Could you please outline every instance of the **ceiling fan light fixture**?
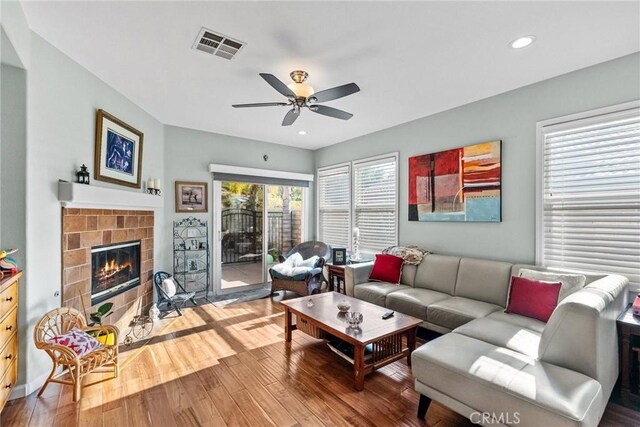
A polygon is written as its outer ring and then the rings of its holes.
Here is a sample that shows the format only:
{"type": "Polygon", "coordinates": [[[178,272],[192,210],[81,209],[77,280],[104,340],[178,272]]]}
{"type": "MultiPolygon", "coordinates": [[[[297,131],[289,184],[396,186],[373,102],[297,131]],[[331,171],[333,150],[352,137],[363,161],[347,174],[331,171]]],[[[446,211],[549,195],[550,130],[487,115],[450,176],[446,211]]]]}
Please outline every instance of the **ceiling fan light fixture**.
{"type": "Polygon", "coordinates": [[[286,86],[290,89],[295,93],[297,97],[302,98],[307,98],[312,95],[313,95],[314,91],[313,87],[305,83],[291,83],[286,86]]]}

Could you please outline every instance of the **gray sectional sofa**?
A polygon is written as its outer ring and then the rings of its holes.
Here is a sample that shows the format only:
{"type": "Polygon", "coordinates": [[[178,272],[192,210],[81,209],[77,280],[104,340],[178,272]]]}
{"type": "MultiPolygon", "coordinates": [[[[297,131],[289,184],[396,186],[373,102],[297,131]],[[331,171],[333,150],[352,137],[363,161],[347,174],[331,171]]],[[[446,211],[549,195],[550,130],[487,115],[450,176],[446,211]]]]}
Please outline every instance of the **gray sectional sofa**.
{"type": "Polygon", "coordinates": [[[372,263],[350,265],[344,270],[347,293],[357,298],[420,318],[425,328],[446,334],[428,342],[412,353],[412,365],[416,389],[421,395],[418,417],[424,417],[430,400],[434,399],[477,423],[528,426],[597,426],[618,376],[618,350],[616,326],[617,315],[626,307],[628,279],[619,275],[587,276],[585,287],[569,295],[560,302],[547,323],[527,317],[505,313],[511,276],[519,274],[521,268],[543,270],[539,267],[494,261],[431,254],[425,257],[419,266],[404,265],[400,285],[368,281],[372,263]]]}

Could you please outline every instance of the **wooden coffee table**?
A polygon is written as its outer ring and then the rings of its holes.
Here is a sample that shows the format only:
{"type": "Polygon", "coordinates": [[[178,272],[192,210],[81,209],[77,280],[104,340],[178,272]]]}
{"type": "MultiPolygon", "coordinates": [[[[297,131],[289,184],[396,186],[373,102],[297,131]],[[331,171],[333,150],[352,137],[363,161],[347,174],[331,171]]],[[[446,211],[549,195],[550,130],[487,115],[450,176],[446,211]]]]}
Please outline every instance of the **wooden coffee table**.
{"type": "Polygon", "coordinates": [[[298,329],[316,338],[328,339],[335,337],[354,346],[353,360],[354,370],[354,388],[359,391],[364,389],[364,376],[381,367],[406,357],[409,365],[411,364],[411,353],[415,348],[416,330],[422,320],[396,312],[393,317],[383,320],[382,316],[388,309],[335,292],[329,292],[280,302],[285,308],[285,340],[290,343],[292,331],[298,329]],[[344,318],[337,308],[338,302],[346,299],[351,305],[351,311],[363,313],[363,321],[359,328],[348,328],[344,318]],[[292,316],[296,315],[296,325],[292,324],[292,316]],[[369,354],[365,355],[365,349],[369,345],[369,354]],[[313,301],[313,306],[308,306],[309,299],[313,301]],[[406,337],[406,347],[403,341],[403,337],[406,337]]]}

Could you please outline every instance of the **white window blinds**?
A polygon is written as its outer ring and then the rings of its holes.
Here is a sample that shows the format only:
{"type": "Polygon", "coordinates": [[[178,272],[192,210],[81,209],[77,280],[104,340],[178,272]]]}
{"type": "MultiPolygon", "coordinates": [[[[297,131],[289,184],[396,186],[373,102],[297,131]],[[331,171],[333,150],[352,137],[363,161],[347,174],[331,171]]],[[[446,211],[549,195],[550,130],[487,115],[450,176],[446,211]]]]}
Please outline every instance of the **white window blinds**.
{"type": "Polygon", "coordinates": [[[350,195],[350,168],[348,164],[343,166],[323,169],[318,171],[318,240],[322,241],[334,247],[349,248],[350,228],[350,208],[351,204],[350,195]]]}
{"type": "Polygon", "coordinates": [[[592,272],[617,273],[629,277],[631,289],[640,289],[640,109],[635,107],[628,110],[542,127],[543,200],[541,246],[538,250],[542,262],[546,267],[592,272]]]}
{"type": "Polygon", "coordinates": [[[359,228],[360,236],[359,242],[361,251],[368,252],[378,252],[386,247],[397,244],[397,225],[398,221],[397,210],[397,156],[392,156],[369,161],[354,162],[354,226],[359,228]]]}

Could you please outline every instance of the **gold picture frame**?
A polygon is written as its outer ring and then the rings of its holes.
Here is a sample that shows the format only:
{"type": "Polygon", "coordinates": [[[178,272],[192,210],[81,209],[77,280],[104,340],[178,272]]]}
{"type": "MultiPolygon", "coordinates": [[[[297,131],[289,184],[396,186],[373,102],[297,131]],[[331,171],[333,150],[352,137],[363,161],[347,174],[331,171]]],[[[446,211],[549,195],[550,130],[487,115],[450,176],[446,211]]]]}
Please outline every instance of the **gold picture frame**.
{"type": "Polygon", "coordinates": [[[141,188],[141,176],[143,145],[143,133],[100,108],[97,112],[94,171],[94,180],[107,182],[135,188],[141,188]]]}

